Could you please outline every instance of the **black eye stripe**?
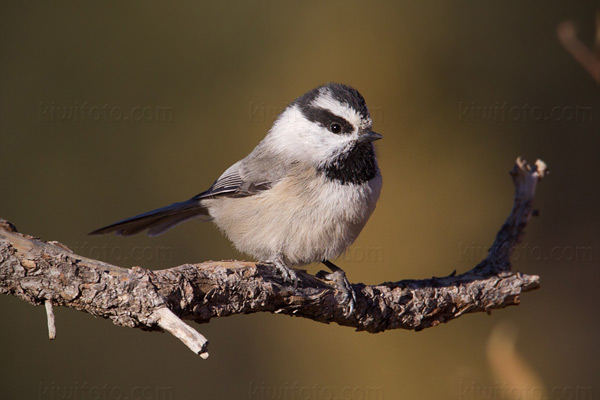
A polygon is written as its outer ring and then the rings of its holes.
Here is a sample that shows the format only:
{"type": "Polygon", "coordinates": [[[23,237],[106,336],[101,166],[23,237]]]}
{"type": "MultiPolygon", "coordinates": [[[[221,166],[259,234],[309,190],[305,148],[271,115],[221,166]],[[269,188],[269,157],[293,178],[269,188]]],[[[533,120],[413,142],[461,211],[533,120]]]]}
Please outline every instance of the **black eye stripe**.
{"type": "Polygon", "coordinates": [[[354,128],[352,124],[345,119],[334,114],[328,110],[322,108],[312,107],[302,108],[302,113],[309,121],[315,122],[324,127],[328,129],[330,128],[331,124],[336,123],[340,125],[341,129],[340,134],[348,134],[353,132],[354,128]]]}

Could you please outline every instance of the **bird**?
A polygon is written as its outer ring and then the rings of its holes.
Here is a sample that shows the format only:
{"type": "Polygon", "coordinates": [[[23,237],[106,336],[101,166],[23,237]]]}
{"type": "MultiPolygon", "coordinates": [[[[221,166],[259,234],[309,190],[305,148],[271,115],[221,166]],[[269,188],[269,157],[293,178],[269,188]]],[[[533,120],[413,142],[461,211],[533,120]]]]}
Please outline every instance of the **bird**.
{"type": "Polygon", "coordinates": [[[372,129],[373,122],[363,96],[353,87],[338,83],[326,83],[311,90],[294,100],[278,115],[268,133],[247,156],[229,167],[208,189],[186,200],[134,216],[93,231],[91,235],[115,233],[124,237],[146,231],[151,236],[159,235],[183,222],[194,219],[214,222],[238,250],[257,259],[261,264],[274,267],[284,281],[297,285],[298,277],[293,267],[318,262],[328,267],[333,273],[318,272],[317,277],[330,281],[341,294],[347,316],[354,311],[356,296],[343,270],[329,260],[340,257],[355,240],[372,214],[380,196],[382,179],[373,142],[384,137],[372,129]]]}

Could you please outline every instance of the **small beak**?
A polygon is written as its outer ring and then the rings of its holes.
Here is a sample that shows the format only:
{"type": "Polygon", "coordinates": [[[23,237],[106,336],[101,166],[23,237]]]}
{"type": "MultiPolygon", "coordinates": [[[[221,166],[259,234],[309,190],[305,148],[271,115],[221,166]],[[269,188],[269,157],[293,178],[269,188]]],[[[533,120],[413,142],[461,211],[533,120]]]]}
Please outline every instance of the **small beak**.
{"type": "Polygon", "coordinates": [[[359,136],[359,140],[363,142],[370,142],[378,140],[384,137],[380,134],[373,131],[367,131],[359,136]]]}

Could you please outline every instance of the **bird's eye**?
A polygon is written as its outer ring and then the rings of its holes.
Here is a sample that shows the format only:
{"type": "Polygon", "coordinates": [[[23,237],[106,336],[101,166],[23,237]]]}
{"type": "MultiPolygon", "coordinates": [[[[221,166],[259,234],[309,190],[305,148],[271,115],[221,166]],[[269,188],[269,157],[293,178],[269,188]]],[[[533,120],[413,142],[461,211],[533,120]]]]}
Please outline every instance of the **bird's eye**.
{"type": "Polygon", "coordinates": [[[341,125],[337,123],[332,123],[329,127],[329,129],[331,132],[336,134],[341,132],[341,125]]]}

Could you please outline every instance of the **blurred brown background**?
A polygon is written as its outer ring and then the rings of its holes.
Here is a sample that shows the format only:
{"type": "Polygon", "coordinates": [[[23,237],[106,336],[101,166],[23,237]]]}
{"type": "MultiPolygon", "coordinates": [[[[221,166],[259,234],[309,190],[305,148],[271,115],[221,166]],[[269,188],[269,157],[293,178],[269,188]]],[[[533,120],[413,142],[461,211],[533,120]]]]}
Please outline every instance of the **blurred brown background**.
{"type": "Polygon", "coordinates": [[[8,296],[0,297],[1,332],[0,337],[0,397],[7,399],[93,399],[97,398],[162,399],[489,399],[520,398],[587,399],[599,396],[600,324],[598,319],[599,203],[600,88],[560,45],[555,32],[559,22],[573,19],[585,44],[593,42],[595,2],[550,2],[365,2],[343,1],[309,2],[242,1],[204,2],[3,2],[0,8],[0,181],[0,216],[14,223],[20,231],[67,244],[76,252],[122,266],[138,265],[158,269],[202,260],[241,258],[211,224],[188,223],[160,237],[87,237],[89,231],[122,218],[188,198],[207,188],[224,169],[251,151],[268,130],[275,115],[294,98],[325,81],[345,82],[360,90],[373,112],[375,130],[386,136],[377,144],[385,185],[377,209],[357,242],[340,262],[351,281],[368,283],[446,275],[455,269],[462,273],[480,260],[509,212],[513,188],[508,173],[517,155],[546,160],[552,172],[539,188],[535,204],[542,216],[531,221],[523,246],[515,254],[515,270],[541,275],[542,289],[524,295],[520,306],[485,314],[473,314],[424,332],[392,331],[373,335],[337,326],[270,314],[230,317],[195,326],[211,340],[211,359],[203,361],[170,335],[130,330],[70,309],[57,309],[57,341],[48,342],[44,310],[8,296]],[[520,391],[508,390],[523,380],[520,391]]]}

